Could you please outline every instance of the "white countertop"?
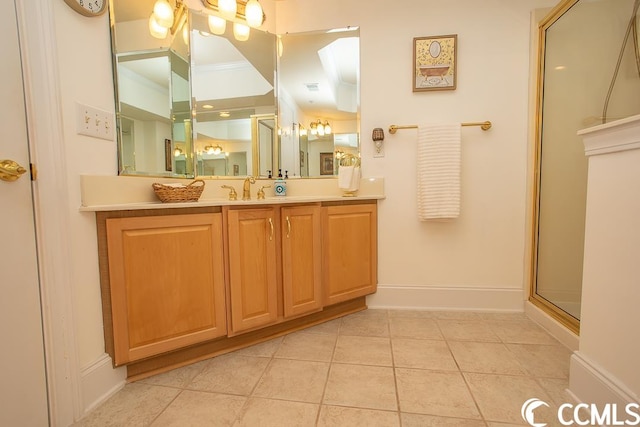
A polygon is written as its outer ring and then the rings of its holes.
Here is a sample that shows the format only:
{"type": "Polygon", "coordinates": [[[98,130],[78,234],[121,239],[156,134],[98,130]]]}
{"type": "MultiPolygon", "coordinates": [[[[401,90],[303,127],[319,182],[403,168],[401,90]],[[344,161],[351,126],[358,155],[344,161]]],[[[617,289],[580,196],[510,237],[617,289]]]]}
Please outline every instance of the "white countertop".
{"type": "Polygon", "coordinates": [[[384,200],[384,178],[363,178],[357,196],[345,197],[338,187],[336,179],[294,179],[287,181],[287,196],[273,196],[273,188],[265,189],[266,198],[260,201],[256,197],[257,188],[266,185],[273,185],[271,180],[259,180],[251,189],[252,199],[247,201],[241,200],[243,180],[233,180],[215,179],[205,180],[205,188],[198,202],[163,203],[158,200],[151,186],[154,182],[166,183],[172,180],[155,178],[139,177],[99,176],[82,175],[81,180],[82,206],[78,210],[88,212],[126,210],[161,209],[192,208],[218,206],[243,206],[304,203],[366,200],[384,200]],[[220,188],[223,184],[233,186],[238,194],[238,201],[228,201],[228,190],[220,188]]]}

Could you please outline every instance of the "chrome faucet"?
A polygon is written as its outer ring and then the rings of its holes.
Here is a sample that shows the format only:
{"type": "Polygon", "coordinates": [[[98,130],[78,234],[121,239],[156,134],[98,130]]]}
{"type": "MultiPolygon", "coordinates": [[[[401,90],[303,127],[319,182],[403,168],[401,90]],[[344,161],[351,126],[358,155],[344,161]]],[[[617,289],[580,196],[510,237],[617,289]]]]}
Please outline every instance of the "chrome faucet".
{"type": "Polygon", "coordinates": [[[243,195],[242,200],[251,200],[250,189],[250,184],[254,184],[255,182],[255,178],[250,176],[249,176],[244,179],[243,188],[243,195]]]}

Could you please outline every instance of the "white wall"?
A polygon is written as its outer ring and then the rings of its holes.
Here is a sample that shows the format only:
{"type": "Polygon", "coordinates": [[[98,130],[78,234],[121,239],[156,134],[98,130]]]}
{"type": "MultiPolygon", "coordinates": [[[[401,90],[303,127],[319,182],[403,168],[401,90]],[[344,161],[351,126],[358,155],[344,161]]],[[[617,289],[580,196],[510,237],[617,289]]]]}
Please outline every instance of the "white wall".
{"type": "MultiPolygon", "coordinates": [[[[278,31],[304,31],[350,25],[361,26],[361,124],[363,169],[365,176],[385,176],[387,198],[379,204],[379,299],[372,301],[379,305],[409,304],[395,291],[417,289],[420,296],[413,304],[429,306],[435,303],[420,299],[436,288],[447,291],[439,304],[443,307],[459,304],[467,308],[491,308],[522,309],[527,127],[527,97],[529,62],[529,14],[532,9],[555,4],[555,0],[501,0],[444,2],[416,0],[391,3],[386,1],[327,0],[319,9],[316,3],[298,0],[277,3],[277,18],[272,17],[273,4],[266,1],[270,26],[276,18],[278,31]],[[405,130],[394,136],[386,134],[384,158],[374,160],[371,129],[395,124],[414,124],[430,121],[472,121],[491,120],[495,126],[489,133],[470,127],[463,130],[463,185],[461,218],[449,223],[419,223],[415,213],[415,131],[405,130]],[[454,91],[411,93],[412,37],[458,33],[458,88],[454,91]],[[475,300],[478,292],[489,297],[475,300]]],[[[104,359],[104,347],[94,213],[79,213],[80,200],[79,174],[117,174],[116,143],[75,134],[75,101],[114,112],[108,17],[83,18],[61,2],[54,2],[61,100],[59,107],[62,111],[68,169],[70,238],[75,298],[75,332],[83,380],[84,408],[90,407],[122,377],[122,371],[111,376],[108,358],[104,359]],[[91,372],[105,373],[98,384],[90,381],[91,372]]]]}
{"type": "Polygon", "coordinates": [[[354,0],[326,1],[320,9],[312,2],[299,0],[277,3],[277,32],[292,32],[355,25],[361,26],[361,139],[364,176],[385,176],[386,200],[379,202],[379,292],[369,305],[434,305],[465,308],[522,309],[525,223],[529,56],[529,19],[532,9],[555,5],[554,0],[425,2],[420,0],[406,0],[399,4],[377,0],[364,3],[354,0]],[[449,222],[419,222],[416,215],[415,186],[416,130],[402,130],[391,136],[386,130],[390,124],[418,124],[428,122],[460,122],[491,120],[494,127],[486,133],[475,127],[462,129],[462,212],[459,219],[449,222]],[[415,36],[458,34],[458,88],[454,91],[411,93],[412,41],[415,36]],[[373,158],[371,132],[374,127],[385,128],[385,158],[373,158]],[[314,20],[297,18],[312,15],[314,20]]]}

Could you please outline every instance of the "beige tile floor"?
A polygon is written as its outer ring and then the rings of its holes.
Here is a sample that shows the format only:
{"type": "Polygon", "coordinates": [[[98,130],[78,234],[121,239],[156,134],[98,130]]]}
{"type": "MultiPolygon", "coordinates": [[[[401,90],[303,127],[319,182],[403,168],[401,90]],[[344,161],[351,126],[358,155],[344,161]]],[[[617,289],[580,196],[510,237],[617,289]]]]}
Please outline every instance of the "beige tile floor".
{"type": "Polygon", "coordinates": [[[83,426],[367,426],[419,426],[504,427],[525,424],[520,415],[521,405],[529,398],[538,398],[550,404],[550,408],[536,409],[536,422],[546,421],[551,426],[556,425],[554,407],[571,400],[564,394],[568,384],[570,351],[522,314],[427,311],[367,310],[241,350],[129,384],[76,425],[83,426]]]}

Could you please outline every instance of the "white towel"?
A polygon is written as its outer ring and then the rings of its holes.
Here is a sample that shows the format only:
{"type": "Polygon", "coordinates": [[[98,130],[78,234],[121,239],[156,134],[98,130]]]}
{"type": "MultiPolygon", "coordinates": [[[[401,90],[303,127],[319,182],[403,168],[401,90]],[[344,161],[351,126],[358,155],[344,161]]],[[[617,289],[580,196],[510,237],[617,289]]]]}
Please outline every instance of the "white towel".
{"type": "Polygon", "coordinates": [[[460,123],[454,124],[431,124],[418,127],[417,172],[417,190],[418,216],[421,221],[433,219],[446,219],[457,218],[460,213],[460,123]]]}
{"type": "Polygon", "coordinates": [[[348,191],[358,191],[360,182],[361,175],[360,166],[339,166],[338,173],[338,187],[343,190],[348,191]]]}

